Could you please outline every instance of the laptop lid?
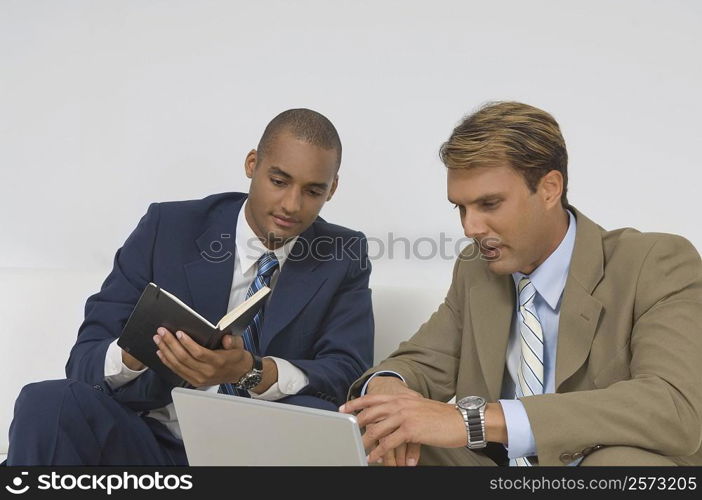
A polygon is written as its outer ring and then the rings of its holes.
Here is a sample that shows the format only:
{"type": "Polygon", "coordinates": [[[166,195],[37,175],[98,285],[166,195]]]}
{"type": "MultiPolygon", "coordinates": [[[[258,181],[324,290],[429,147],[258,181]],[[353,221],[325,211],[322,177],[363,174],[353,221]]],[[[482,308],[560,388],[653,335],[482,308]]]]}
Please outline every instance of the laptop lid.
{"type": "Polygon", "coordinates": [[[330,411],[183,388],[173,388],[172,395],[189,463],[195,466],[318,466],[367,466],[366,455],[355,416],[330,411]]]}

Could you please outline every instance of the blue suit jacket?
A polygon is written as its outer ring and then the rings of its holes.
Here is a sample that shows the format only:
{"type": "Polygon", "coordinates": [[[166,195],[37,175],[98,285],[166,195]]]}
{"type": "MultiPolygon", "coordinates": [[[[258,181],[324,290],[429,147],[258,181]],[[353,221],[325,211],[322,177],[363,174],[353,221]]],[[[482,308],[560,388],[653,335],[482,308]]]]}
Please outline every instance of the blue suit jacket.
{"type": "MultiPolygon", "coordinates": [[[[171,402],[171,386],[150,370],[112,392],[104,381],[104,366],[107,347],[119,336],[146,284],[153,282],[176,295],[215,325],[226,312],[233,276],[237,216],[246,198],[244,193],[222,193],[198,200],[152,204],[136,228],[116,254],[113,269],[98,292],[87,300],[84,320],[66,366],[67,377],[98,385],[119,401],[138,411],[160,408],[171,402]]],[[[284,399],[287,403],[333,409],[344,401],[349,387],[372,363],[374,329],[369,282],[370,269],[365,238],[362,233],[327,223],[319,217],[297,240],[281,272],[267,306],[259,342],[262,354],[286,359],[306,373],[310,383],[296,395],[284,399]]]]}

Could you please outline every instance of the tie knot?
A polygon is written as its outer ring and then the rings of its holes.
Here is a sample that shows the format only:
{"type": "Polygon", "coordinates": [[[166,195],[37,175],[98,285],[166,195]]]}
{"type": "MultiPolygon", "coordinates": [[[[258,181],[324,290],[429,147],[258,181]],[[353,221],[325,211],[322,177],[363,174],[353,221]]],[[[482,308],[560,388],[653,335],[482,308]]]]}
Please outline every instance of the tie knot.
{"type": "Polygon", "coordinates": [[[267,278],[271,276],[278,266],[279,264],[277,258],[273,252],[267,252],[260,257],[258,261],[258,265],[257,276],[263,277],[267,278]]]}
{"type": "Polygon", "coordinates": [[[534,296],[535,298],[536,291],[534,286],[528,277],[523,277],[519,282],[518,286],[519,294],[519,301],[520,305],[524,306],[529,303],[533,302],[534,296]]]}

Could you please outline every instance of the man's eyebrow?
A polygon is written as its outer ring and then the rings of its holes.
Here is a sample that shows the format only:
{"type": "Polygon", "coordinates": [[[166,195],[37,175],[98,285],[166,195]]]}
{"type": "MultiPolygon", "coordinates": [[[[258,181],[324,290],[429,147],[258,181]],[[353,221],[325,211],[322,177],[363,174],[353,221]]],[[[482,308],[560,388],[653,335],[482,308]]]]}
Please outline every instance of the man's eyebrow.
{"type": "MultiPolygon", "coordinates": [[[[504,196],[500,193],[491,193],[489,194],[483,195],[479,197],[474,200],[468,202],[467,205],[477,204],[496,199],[500,199],[504,196]]],[[[454,202],[451,198],[447,198],[449,202],[457,205],[461,205],[461,203],[454,202]]]]}
{"type": "Polygon", "coordinates": [[[271,173],[279,175],[286,178],[287,179],[292,179],[292,176],[283,170],[276,166],[272,166],[270,167],[269,168],[269,173],[271,173]]]}
{"type": "MultiPolygon", "coordinates": [[[[279,175],[279,176],[283,177],[287,180],[293,179],[293,176],[276,166],[270,166],[268,170],[271,174],[279,175]]],[[[305,186],[311,187],[315,187],[320,189],[325,190],[329,187],[329,183],[310,183],[305,186]]]]}
{"type": "Polygon", "coordinates": [[[503,198],[503,197],[501,193],[492,193],[481,196],[472,202],[473,203],[480,203],[488,201],[491,201],[495,199],[503,198]]]}
{"type": "Polygon", "coordinates": [[[311,183],[306,186],[310,187],[314,187],[319,188],[323,190],[325,190],[328,188],[328,184],[326,183],[311,183]]]}

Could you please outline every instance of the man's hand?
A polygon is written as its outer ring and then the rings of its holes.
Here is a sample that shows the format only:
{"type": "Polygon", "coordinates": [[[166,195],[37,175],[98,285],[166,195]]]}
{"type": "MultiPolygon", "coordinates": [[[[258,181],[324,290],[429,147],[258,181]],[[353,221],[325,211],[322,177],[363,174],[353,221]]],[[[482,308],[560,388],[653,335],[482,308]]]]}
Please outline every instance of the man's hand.
{"type": "MultiPolygon", "coordinates": [[[[422,395],[417,392],[410,389],[404,381],[397,377],[393,376],[384,376],[380,375],[372,378],[368,385],[366,394],[399,395],[406,395],[412,397],[422,398],[422,395]]],[[[415,466],[419,461],[421,449],[421,445],[416,443],[403,443],[393,450],[391,450],[383,456],[382,461],[383,465],[388,466],[415,466]]],[[[366,428],[366,432],[374,427],[375,424],[369,424],[366,428]]]]}
{"type": "Polygon", "coordinates": [[[423,444],[441,447],[459,447],[467,445],[467,437],[463,418],[454,405],[408,395],[387,396],[383,395],[367,395],[348,402],[339,409],[345,413],[361,412],[357,415],[359,425],[366,428],[363,439],[366,450],[370,450],[368,458],[369,463],[379,460],[389,452],[406,443],[423,444]]]}
{"type": "Polygon", "coordinates": [[[130,354],[123,350],[122,351],[122,361],[124,365],[125,365],[130,369],[134,371],[139,371],[145,368],[146,366],[130,354]]]}
{"type": "Polygon", "coordinates": [[[182,378],[195,387],[211,386],[238,381],[242,375],[249,371],[253,365],[253,359],[251,354],[243,348],[243,339],[239,336],[225,335],[222,342],[224,349],[210,350],[199,345],[183,332],[172,333],[164,327],[160,327],[153,339],[158,346],[157,354],[163,363],[182,378]]]}

